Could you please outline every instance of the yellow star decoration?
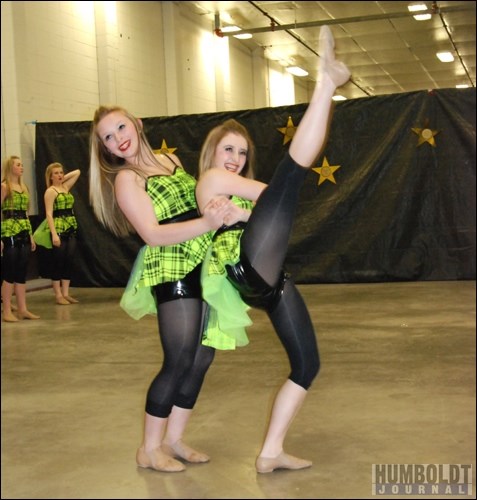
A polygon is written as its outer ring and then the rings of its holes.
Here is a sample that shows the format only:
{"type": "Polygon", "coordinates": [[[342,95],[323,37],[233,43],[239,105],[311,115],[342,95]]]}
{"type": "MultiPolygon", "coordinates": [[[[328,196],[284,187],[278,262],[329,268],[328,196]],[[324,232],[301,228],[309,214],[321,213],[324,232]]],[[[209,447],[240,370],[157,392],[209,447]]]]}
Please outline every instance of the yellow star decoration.
{"type": "Polygon", "coordinates": [[[168,147],[165,140],[163,138],[161,147],[160,149],[152,150],[157,154],[165,154],[169,153],[172,154],[178,148],[168,148],[168,147]]]}
{"type": "Polygon", "coordinates": [[[283,143],[283,145],[287,144],[290,140],[291,141],[296,131],[297,126],[294,126],[293,122],[291,117],[289,115],[287,123],[287,126],[282,128],[277,128],[277,130],[283,134],[284,134],[283,143]]]}
{"type": "Polygon", "coordinates": [[[334,166],[330,166],[326,157],[324,157],[322,167],[316,167],[311,169],[319,174],[318,186],[327,180],[335,184],[337,183],[333,175],[335,171],[341,167],[340,165],[334,166]]]}
{"type": "Polygon", "coordinates": [[[412,131],[416,133],[419,137],[417,146],[419,146],[426,142],[428,142],[431,146],[436,147],[436,143],[434,139],[434,136],[438,134],[440,131],[436,130],[431,130],[430,128],[424,127],[426,128],[411,128],[412,131]]]}

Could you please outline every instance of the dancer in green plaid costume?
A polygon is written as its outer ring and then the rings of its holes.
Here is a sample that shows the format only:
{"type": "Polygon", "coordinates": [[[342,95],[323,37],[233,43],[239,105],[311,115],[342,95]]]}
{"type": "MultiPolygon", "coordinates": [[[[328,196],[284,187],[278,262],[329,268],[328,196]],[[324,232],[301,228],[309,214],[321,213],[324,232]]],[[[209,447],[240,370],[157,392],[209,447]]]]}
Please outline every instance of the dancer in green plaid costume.
{"type": "Polygon", "coordinates": [[[9,156],[2,165],[1,197],[2,207],[1,240],[2,262],[2,293],[3,321],[10,322],[17,322],[21,319],[39,319],[39,316],[32,313],[27,309],[26,298],[26,278],[31,252],[37,248],[32,235],[32,227],[28,215],[30,197],[28,188],[23,181],[23,165],[21,159],[17,156],[9,156]],[[17,304],[16,315],[12,310],[12,294],[15,293],[17,304]]]}
{"type": "Polygon", "coordinates": [[[309,171],[318,157],[325,143],[335,88],[349,80],[350,73],[346,66],[334,58],[334,42],[330,29],[324,25],[320,32],[320,65],[317,85],[287,151],[276,168],[268,185],[253,180],[254,147],[247,130],[235,120],[230,119],[210,131],[202,148],[199,164],[200,176],[196,191],[199,209],[212,197],[218,195],[237,196],[257,202],[251,212],[244,209],[241,220],[247,223],[241,233],[232,238],[226,237],[228,227],[215,236],[210,259],[205,262],[202,277],[205,299],[216,313],[219,327],[209,339],[207,329],[204,341],[217,347],[221,345],[215,337],[232,337],[220,319],[227,312],[225,301],[216,299],[223,292],[219,287],[211,293],[209,282],[222,263],[223,284],[228,281],[247,305],[265,310],[285,350],[290,364],[290,373],[275,399],[265,440],[256,462],[257,473],[268,473],[278,469],[300,469],[312,466],[312,462],[284,453],[283,445],[288,430],[319,370],[320,363],[317,342],[313,324],[305,304],[291,277],[283,272],[283,268],[301,188],[309,171]],[[222,247],[228,243],[234,245],[227,254],[222,247]]]}
{"type": "Polygon", "coordinates": [[[121,303],[129,313],[138,318],[146,312],[157,315],[159,333],[163,354],[162,366],[150,384],[146,398],[143,440],[136,454],[136,462],[138,466],[166,472],[177,472],[185,469],[185,465],[177,457],[187,462],[206,462],[210,459],[205,453],[195,450],[183,442],[182,437],[200,391],[206,373],[214,357],[215,349],[201,344],[201,335],[204,307],[200,279],[200,268],[211,241],[210,233],[223,225],[225,218],[233,220],[238,208],[225,197],[213,198],[199,216],[195,199],[196,180],[184,170],[176,155],[156,154],[149,145],[141,121],[122,108],[101,106],[95,113],[91,135],[90,198],[95,214],[102,224],[120,238],[136,232],[145,243],[137,257],[121,303]]]}
{"type": "Polygon", "coordinates": [[[63,164],[54,161],[48,165],[45,171],[45,181],[47,188],[44,195],[46,218],[39,226],[34,234],[35,241],[40,245],[52,250],[51,263],[51,277],[55,300],[58,305],[66,305],[75,304],[79,301],[70,295],[70,287],[77,244],[77,235],[78,223],[74,211],[74,197],[71,190],[79,178],[81,173],[78,168],[65,174],[63,164]]]}

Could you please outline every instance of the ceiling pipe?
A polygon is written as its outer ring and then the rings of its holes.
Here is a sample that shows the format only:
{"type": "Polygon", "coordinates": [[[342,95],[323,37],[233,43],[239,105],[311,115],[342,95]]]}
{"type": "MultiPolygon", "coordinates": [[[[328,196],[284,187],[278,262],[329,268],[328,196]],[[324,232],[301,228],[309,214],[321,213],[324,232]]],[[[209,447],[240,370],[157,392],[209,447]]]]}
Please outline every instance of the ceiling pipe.
{"type": "MultiPolygon", "coordinates": [[[[217,14],[216,17],[216,32],[220,31],[220,36],[233,36],[241,34],[251,34],[296,29],[327,25],[346,24],[351,23],[381,20],[387,20],[395,18],[412,17],[417,14],[414,12],[400,12],[380,14],[365,16],[359,16],[336,19],[331,19],[283,25],[280,25],[261,9],[253,2],[248,2],[251,4],[271,20],[271,25],[267,27],[252,28],[248,29],[243,29],[228,33],[222,33],[220,29],[220,16],[217,23],[217,14]]],[[[476,2],[467,2],[473,6],[457,6],[439,7],[438,13],[444,13],[471,10],[476,11],[476,2]]]]}

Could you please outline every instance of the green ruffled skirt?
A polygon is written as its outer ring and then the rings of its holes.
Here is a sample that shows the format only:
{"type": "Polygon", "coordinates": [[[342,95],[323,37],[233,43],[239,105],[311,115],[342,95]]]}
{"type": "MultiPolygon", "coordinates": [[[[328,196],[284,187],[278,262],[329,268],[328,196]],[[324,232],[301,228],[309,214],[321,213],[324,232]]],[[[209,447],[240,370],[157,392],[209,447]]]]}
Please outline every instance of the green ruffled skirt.
{"type": "Polygon", "coordinates": [[[228,280],[226,274],[216,275],[208,275],[207,271],[211,253],[210,247],[202,266],[202,273],[201,278],[203,298],[208,304],[205,326],[202,339],[202,344],[221,350],[231,350],[248,344],[249,340],[246,333],[246,327],[250,326],[252,322],[247,312],[250,308],[241,298],[238,292],[228,280]]]}
{"type": "Polygon", "coordinates": [[[33,234],[33,238],[36,244],[44,247],[48,249],[52,249],[52,245],[51,234],[48,223],[46,217],[38,227],[33,234]]]}
{"type": "Polygon", "coordinates": [[[128,315],[137,320],[148,314],[153,315],[157,314],[156,304],[152,292],[151,287],[142,285],[140,282],[143,274],[144,264],[144,253],[147,246],[143,246],[139,251],[134,264],[126,287],[120,301],[120,306],[128,315]]]}

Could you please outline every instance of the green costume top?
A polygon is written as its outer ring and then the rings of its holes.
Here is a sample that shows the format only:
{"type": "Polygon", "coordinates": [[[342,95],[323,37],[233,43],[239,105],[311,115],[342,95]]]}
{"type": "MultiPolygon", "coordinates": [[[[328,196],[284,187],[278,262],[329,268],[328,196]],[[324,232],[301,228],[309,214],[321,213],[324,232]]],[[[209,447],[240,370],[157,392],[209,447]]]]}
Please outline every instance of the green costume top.
{"type": "MultiPolygon", "coordinates": [[[[178,244],[163,246],[152,246],[146,245],[141,248],[136,259],[126,288],[120,303],[121,307],[134,319],[138,319],[146,314],[157,314],[156,308],[150,287],[167,282],[172,282],[182,279],[202,262],[211,243],[211,232],[199,236],[178,244]]],[[[152,201],[156,217],[160,224],[170,219],[191,211],[197,211],[197,205],[195,197],[196,180],[181,167],[177,165],[172,175],[157,175],[149,177],[146,184],[146,191],[152,201]]]]}
{"type": "MultiPolygon", "coordinates": [[[[243,302],[239,293],[228,280],[225,265],[235,265],[240,260],[240,240],[244,229],[234,228],[217,234],[214,238],[203,264],[201,278],[203,297],[208,305],[206,324],[203,334],[202,343],[215,348],[225,350],[234,349],[238,346],[247,345],[249,341],[244,328],[253,324],[247,313],[249,306],[243,302]]],[[[252,211],[253,202],[233,195],[232,201],[241,208],[252,211]]]]}
{"type": "Polygon", "coordinates": [[[58,234],[64,233],[66,231],[71,229],[76,230],[78,227],[77,221],[72,211],[74,204],[74,196],[70,192],[66,193],[59,192],[54,202],[53,207],[53,213],[55,229],[58,234]],[[58,210],[71,210],[71,213],[64,215],[56,215],[54,212],[58,210]]]}
{"type": "MultiPolygon", "coordinates": [[[[53,214],[55,230],[59,236],[69,230],[75,231],[78,227],[77,220],[73,213],[74,197],[69,191],[68,193],[58,192],[55,190],[58,194],[53,203],[53,214]],[[62,214],[56,214],[54,213],[59,210],[66,210],[69,212],[62,214]]],[[[34,239],[37,244],[49,249],[52,248],[51,234],[47,219],[45,218],[38,227],[33,234],[34,239]]]]}
{"type": "Polygon", "coordinates": [[[27,215],[27,212],[29,204],[29,192],[20,192],[13,190],[11,194],[13,196],[7,196],[4,200],[2,207],[1,237],[10,237],[14,236],[26,230],[31,236],[32,232],[32,227],[29,219],[27,215]],[[18,218],[18,214],[13,216],[8,213],[8,211],[24,212],[24,218],[18,218]]]}

